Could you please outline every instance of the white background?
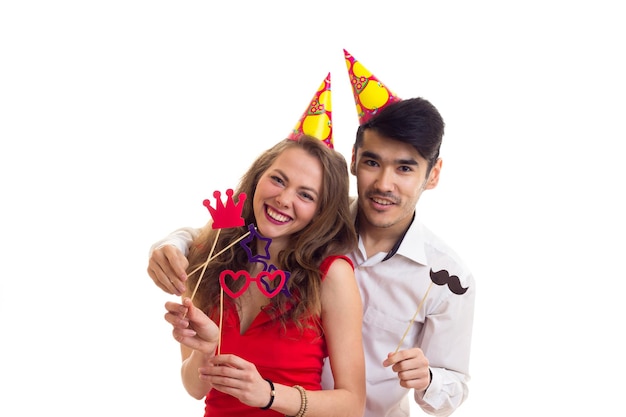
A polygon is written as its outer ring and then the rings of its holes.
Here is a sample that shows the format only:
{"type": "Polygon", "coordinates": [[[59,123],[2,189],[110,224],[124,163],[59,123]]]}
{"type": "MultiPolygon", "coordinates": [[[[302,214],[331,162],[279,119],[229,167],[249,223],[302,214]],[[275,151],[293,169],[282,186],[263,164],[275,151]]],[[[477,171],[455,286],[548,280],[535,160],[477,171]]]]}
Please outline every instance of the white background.
{"type": "Polygon", "coordinates": [[[348,158],[357,122],[343,57],[344,47],[401,97],[424,96],[439,108],[447,124],[442,151],[444,165],[440,187],[426,194],[419,205],[426,222],[459,252],[475,273],[478,288],[469,398],[455,416],[619,415],[623,391],[624,359],[624,157],[626,95],[623,15],[617,1],[365,1],[353,2],[239,1],[25,1],[0,2],[0,175],[1,186],[0,309],[0,416],[53,416],[201,416],[203,404],[187,396],[179,380],[179,351],[163,318],[163,305],[170,297],[156,288],[146,273],[149,244],[181,225],[200,226],[210,218],[201,202],[215,191],[233,187],[254,156],[288,134],[326,74],[331,71],[335,146],[348,158]]]}

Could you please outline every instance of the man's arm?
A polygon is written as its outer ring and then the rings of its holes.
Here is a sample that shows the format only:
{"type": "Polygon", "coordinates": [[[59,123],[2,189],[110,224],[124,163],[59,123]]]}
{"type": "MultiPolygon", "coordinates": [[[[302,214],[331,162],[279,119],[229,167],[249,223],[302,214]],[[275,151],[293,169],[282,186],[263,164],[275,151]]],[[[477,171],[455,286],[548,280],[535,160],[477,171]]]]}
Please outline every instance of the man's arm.
{"type": "Polygon", "coordinates": [[[475,284],[471,276],[467,282],[471,283],[466,293],[461,295],[451,294],[443,304],[441,310],[435,314],[429,315],[424,326],[425,332],[421,346],[428,360],[432,374],[430,384],[425,391],[415,391],[415,400],[422,410],[429,414],[437,416],[448,416],[462,404],[468,396],[469,366],[474,312],[475,284]]]}

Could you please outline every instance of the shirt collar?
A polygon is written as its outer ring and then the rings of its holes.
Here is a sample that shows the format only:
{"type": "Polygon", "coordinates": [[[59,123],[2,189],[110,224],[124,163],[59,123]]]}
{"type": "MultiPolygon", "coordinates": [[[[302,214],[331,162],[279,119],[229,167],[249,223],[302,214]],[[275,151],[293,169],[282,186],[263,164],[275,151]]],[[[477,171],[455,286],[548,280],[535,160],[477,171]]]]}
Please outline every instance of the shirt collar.
{"type": "Polygon", "coordinates": [[[408,227],[407,228],[396,242],[392,248],[387,254],[383,260],[381,261],[383,262],[389,259],[397,253],[407,233],[411,227],[415,219],[415,212],[414,212],[410,223],[408,227]]]}
{"type": "Polygon", "coordinates": [[[397,248],[396,255],[400,255],[410,259],[420,264],[425,265],[429,264],[427,259],[425,247],[426,247],[426,242],[425,238],[426,234],[418,215],[414,213],[414,217],[409,227],[401,239],[396,244],[397,248]]]}

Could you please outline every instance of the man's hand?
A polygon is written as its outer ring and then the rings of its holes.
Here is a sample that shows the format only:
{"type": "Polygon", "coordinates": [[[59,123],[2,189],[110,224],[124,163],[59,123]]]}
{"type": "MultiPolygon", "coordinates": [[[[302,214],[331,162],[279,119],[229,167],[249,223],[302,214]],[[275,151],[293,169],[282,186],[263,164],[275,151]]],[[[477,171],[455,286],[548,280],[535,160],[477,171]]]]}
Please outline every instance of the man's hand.
{"type": "Polygon", "coordinates": [[[383,366],[387,367],[391,366],[393,371],[396,372],[400,381],[400,385],[406,388],[412,388],[419,392],[427,389],[431,381],[431,377],[428,360],[424,355],[421,349],[417,348],[413,348],[389,354],[387,359],[383,362],[383,366]]]}
{"type": "Polygon", "coordinates": [[[185,283],[187,279],[186,270],[189,264],[187,259],[179,249],[171,245],[166,245],[153,250],[150,256],[147,271],[149,275],[157,286],[169,294],[182,295],[185,291],[186,287],[185,283]]]}

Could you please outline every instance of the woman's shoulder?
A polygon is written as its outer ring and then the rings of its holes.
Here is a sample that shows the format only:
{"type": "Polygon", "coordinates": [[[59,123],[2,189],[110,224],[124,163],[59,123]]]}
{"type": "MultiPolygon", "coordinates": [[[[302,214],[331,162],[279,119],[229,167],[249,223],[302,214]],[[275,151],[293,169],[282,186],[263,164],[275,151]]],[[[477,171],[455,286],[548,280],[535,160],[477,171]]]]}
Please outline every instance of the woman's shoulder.
{"type": "Polygon", "coordinates": [[[345,255],[330,255],[323,260],[320,266],[320,271],[322,272],[322,276],[325,277],[327,274],[331,266],[335,264],[341,264],[348,265],[353,271],[354,267],[353,263],[349,257],[345,255]],[[335,261],[341,260],[339,263],[335,261]]]}

